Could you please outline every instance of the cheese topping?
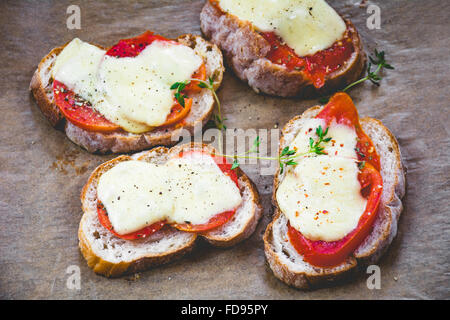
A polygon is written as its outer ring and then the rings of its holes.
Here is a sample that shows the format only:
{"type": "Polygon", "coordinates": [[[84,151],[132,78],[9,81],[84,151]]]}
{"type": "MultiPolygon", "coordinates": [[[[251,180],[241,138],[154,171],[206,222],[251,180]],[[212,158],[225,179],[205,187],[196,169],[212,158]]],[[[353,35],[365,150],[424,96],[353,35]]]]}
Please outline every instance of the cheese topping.
{"type": "MultiPolygon", "coordinates": [[[[355,130],[347,126],[333,122],[328,128],[327,137],[332,137],[331,141],[323,145],[325,147],[324,151],[331,156],[335,156],[346,157],[356,159],[357,157],[355,150],[357,141],[357,136],[355,130]]],[[[317,136],[315,130],[320,126],[325,129],[327,127],[325,121],[322,119],[312,118],[314,119],[308,119],[303,125],[301,129],[291,144],[291,148],[296,150],[300,153],[306,153],[309,149],[309,139],[317,140],[317,136]]]]}
{"type": "Polygon", "coordinates": [[[173,91],[169,88],[173,83],[184,81],[189,78],[202,64],[202,59],[189,47],[165,41],[154,41],[135,57],[123,57],[119,58],[105,55],[105,51],[82,41],[74,38],[57,57],[53,70],[53,78],[65,84],[70,89],[91,103],[93,107],[110,121],[120,126],[127,131],[137,133],[148,131],[153,127],[164,124],[174,102],[173,91]]]}
{"type": "Polygon", "coordinates": [[[114,230],[121,235],[133,232],[160,221],[165,220],[169,223],[184,223],[201,224],[206,223],[217,214],[235,209],[239,206],[242,201],[239,189],[233,181],[219,169],[211,157],[200,153],[192,153],[179,158],[172,158],[163,165],[131,160],[119,163],[100,177],[97,188],[97,197],[105,207],[114,230]]]}
{"type": "Polygon", "coordinates": [[[85,99],[90,100],[95,90],[97,83],[97,74],[98,68],[106,51],[75,38],[68,44],[65,47],[56,58],[52,71],[53,78],[65,84],[70,89],[74,91],[85,99]]]}
{"type": "MultiPolygon", "coordinates": [[[[289,220],[292,227],[299,231],[307,238],[313,241],[336,241],[342,239],[357,226],[360,218],[365,210],[367,201],[361,194],[361,188],[358,178],[359,169],[358,168],[356,150],[357,136],[354,130],[348,126],[332,123],[329,128],[327,137],[332,137],[331,141],[325,144],[325,151],[327,155],[304,157],[297,160],[298,164],[288,170],[276,193],[276,199],[281,210],[289,220]]],[[[311,119],[306,121],[290,146],[298,148],[298,153],[307,152],[310,138],[316,139],[314,130],[320,125],[325,128],[325,122],[321,119],[311,119]]]]}
{"type": "Polygon", "coordinates": [[[329,48],[335,42],[343,38],[344,33],[346,29],[346,24],[333,8],[328,5],[324,0],[220,0],[220,6],[223,10],[240,18],[240,19],[250,21],[259,31],[266,32],[274,32],[291,48],[300,56],[312,55],[319,51],[329,48]]]}

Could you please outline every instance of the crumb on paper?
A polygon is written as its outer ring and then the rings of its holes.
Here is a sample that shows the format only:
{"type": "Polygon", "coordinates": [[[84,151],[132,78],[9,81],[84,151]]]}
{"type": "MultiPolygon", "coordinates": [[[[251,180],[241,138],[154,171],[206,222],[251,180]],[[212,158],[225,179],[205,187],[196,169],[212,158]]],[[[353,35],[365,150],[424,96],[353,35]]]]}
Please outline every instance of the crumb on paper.
{"type": "Polygon", "coordinates": [[[130,276],[125,278],[127,281],[132,282],[136,281],[140,278],[140,274],[138,273],[136,273],[130,276]]]}

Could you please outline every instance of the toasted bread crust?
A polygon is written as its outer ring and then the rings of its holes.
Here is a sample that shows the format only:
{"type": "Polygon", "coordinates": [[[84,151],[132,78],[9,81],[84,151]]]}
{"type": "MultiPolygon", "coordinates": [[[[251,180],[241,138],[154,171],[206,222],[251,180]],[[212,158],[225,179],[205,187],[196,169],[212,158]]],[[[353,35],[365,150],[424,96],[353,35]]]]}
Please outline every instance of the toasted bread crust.
{"type": "Polygon", "coordinates": [[[251,219],[247,222],[247,226],[238,233],[232,236],[225,237],[221,237],[211,233],[211,232],[203,234],[202,235],[206,241],[215,246],[220,247],[230,247],[248,238],[254,232],[263,212],[260,197],[255,184],[240,168],[236,168],[236,172],[238,177],[242,182],[243,179],[243,185],[250,186],[252,206],[251,210],[255,213],[251,217],[251,219]]]}
{"type": "MultiPolygon", "coordinates": [[[[61,126],[70,140],[92,153],[123,153],[143,150],[159,145],[170,146],[176,144],[181,136],[187,133],[192,135],[195,129],[203,127],[210,118],[214,107],[214,100],[211,92],[204,88],[200,93],[193,96],[194,102],[190,113],[186,119],[180,123],[169,127],[159,128],[149,132],[140,134],[135,134],[122,131],[106,133],[88,131],[74,125],[65,119],[61,112],[54,102],[51,87],[52,80],[49,76],[45,78],[45,71],[50,72],[52,62],[65,46],[54,49],[42,59],[32,78],[30,85],[30,90],[34,97],[38,106],[44,115],[54,127],[61,126]]],[[[207,76],[214,80],[214,89],[218,88],[222,82],[224,70],[222,53],[216,46],[195,35],[186,34],[179,37],[175,40],[194,49],[205,61],[207,68],[207,76]]]]}
{"type": "Polygon", "coordinates": [[[338,271],[318,268],[317,267],[314,273],[302,272],[297,272],[291,269],[285,264],[281,260],[278,254],[271,248],[271,244],[274,240],[272,231],[274,222],[279,218],[282,213],[279,209],[276,209],[274,217],[267,227],[263,237],[266,258],[270,267],[277,278],[289,285],[301,289],[309,289],[317,287],[321,287],[331,283],[334,283],[348,278],[356,272],[357,262],[354,257],[350,257],[343,265],[344,267],[339,269],[338,271]]]}
{"type": "MultiPolygon", "coordinates": [[[[276,191],[283,177],[278,170],[274,177],[274,181],[272,201],[275,208],[275,213],[272,221],[267,227],[263,238],[266,257],[271,268],[277,278],[289,285],[301,289],[309,289],[328,285],[349,277],[358,269],[377,262],[387,249],[397,232],[397,224],[402,208],[401,200],[405,192],[405,175],[398,143],[393,134],[378,120],[370,118],[361,118],[360,122],[367,135],[374,140],[368,127],[377,128],[388,141],[392,149],[390,151],[395,160],[395,167],[389,176],[394,178],[393,187],[389,195],[382,197],[377,215],[377,220],[384,220],[380,223],[382,231],[370,245],[367,240],[372,237],[371,233],[366,239],[355,251],[353,255],[340,265],[332,268],[320,268],[311,266],[315,272],[299,272],[294,270],[281,261],[280,257],[273,248],[273,225],[282,214],[276,200],[276,191]]],[[[287,135],[295,134],[295,123],[303,117],[313,117],[323,108],[316,106],[305,111],[303,115],[294,117],[283,127],[279,151],[290,142],[285,139],[287,135]]],[[[387,174],[382,168],[383,181],[387,174]]],[[[380,154],[382,162],[385,155],[380,154]]]]}
{"type": "Polygon", "coordinates": [[[282,97],[300,97],[305,98],[332,93],[357,80],[363,71],[366,63],[366,58],[359,35],[350,20],[344,20],[353,35],[352,40],[355,50],[352,56],[341,68],[326,76],[325,84],[321,89],[316,89],[303,71],[289,71],[283,66],[276,64],[265,58],[270,49],[269,43],[256,31],[252,24],[228,13],[222,11],[207,0],[203,8],[200,17],[202,31],[204,35],[223,50],[227,63],[232,67],[235,73],[241,80],[246,81],[255,91],[282,97]]]}
{"type": "Polygon", "coordinates": [[[42,59],[33,75],[29,88],[35,99],[39,108],[46,118],[48,119],[52,126],[56,127],[64,118],[59,108],[52,102],[53,92],[47,88],[48,84],[44,83],[44,80],[42,76],[42,72],[46,72],[45,68],[51,67],[45,63],[48,62],[60,53],[64,47],[59,47],[52,50],[42,59]]]}
{"type": "MultiPolygon", "coordinates": [[[[180,258],[192,250],[198,238],[202,238],[213,245],[219,247],[229,247],[234,245],[250,236],[254,231],[257,224],[260,219],[262,210],[259,194],[253,182],[238,168],[237,173],[240,182],[241,190],[246,189],[252,195],[248,201],[251,201],[251,218],[245,226],[232,236],[224,238],[215,236],[208,232],[201,234],[192,233],[192,238],[181,247],[175,250],[170,250],[160,254],[146,254],[130,261],[111,262],[101,258],[95,251],[84,232],[84,224],[87,223],[87,213],[89,210],[87,198],[90,189],[95,188],[101,175],[120,162],[133,159],[143,161],[152,161],[155,156],[164,159],[159,161],[165,162],[166,158],[181,151],[192,150],[205,150],[214,154],[215,149],[210,146],[205,144],[192,143],[183,145],[176,146],[170,149],[163,147],[158,147],[146,152],[139,153],[132,157],[128,156],[120,156],[102,164],[96,168],[89,178],[81,193],[82,208],[84,213],[80,223],[78,234],[80,251],[86,260],[89,267],[93,269],[95,273],[110,277],[117,277],[123,275],[145,270],[151,267],[168,263],[180,258]]],[[[172,227],[166,226],[165,228],[174,229],[172,227]]]]}
{"type": "Polygon", "coordinates": [[[181,258],[186,254],[193,250],[197,237],[193,237],[191,241],[187,243],[184,247],[164,254],[143,256],[139,259],[127,262],[112,263],[112,262],[102,259],[100,256],[96,255],[82,230],[82,226],[81,224],[78,232],[79,242],[79,248],[89,267],[97,274],[112,278],[143,271],[150,269],[152,267],[167,264],[181,258]]]}

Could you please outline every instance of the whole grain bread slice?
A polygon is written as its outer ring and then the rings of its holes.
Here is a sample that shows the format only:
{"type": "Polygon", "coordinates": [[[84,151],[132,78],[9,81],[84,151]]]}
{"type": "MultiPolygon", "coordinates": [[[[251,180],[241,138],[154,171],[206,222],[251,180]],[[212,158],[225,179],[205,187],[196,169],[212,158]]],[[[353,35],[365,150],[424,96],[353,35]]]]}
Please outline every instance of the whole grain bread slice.
{"type": "MultiPolygon", "coordinates": [[[[122,153],[139,151],[159,145],[170,146],[176,144],[181,136],[187,133],[193,134],[195,128],[204,126],[210,118],[214,107],[214,99],[212,93],[207,89],[202,89],[199,93],[192,95],[193,103],[190,113],[181,123],[168,127],[161,127],[145,133],[139,134],[128,133],[122,130],[110,133],[92,132],[78,127],[66,120],[54,102],[53,96],[51,71],[57,56],[63,50],[64,46],[54,49],[41,60],[31,80],[30,89],[41,111],[54,127],[63,127],[66,134],[69,139],[92,153],[122,153]]],[[[222,53],[217,46],[210,43],[199,36],[188,34],[179,37],[175,40],[191,48],[205,61],[207,77],[211,77],[214,81],[213,85],[216,90],[222,82],[224,70],[222,53]]]]}
{"type": "Polygon", "coordinates": [[[238,184],[243,200],[232,219],[220,227],[201,234],[183,232],[167,225],[147,238],[136,240],[124,240],[115,236],[100,224],[97,213],[97,189],[98,181],[101,175],[122,161],[136,160],[162,164],[166,162],[171,155],[175,155],[181,151],[194,150],[203,150],[210,153],[216,152],[211,146],[194,143],[176,146],[170,149],[163,147],[159,147],[130,156],[120,156],[98,166],[89,178],[81,193],[82,209],[84,213],[80,222],[78,234],[80,250],[89,265],[96,273],[109,277],[116,277],[145,270],[153,266],[165,264],[181,257],[192,250],[198,238],[202,238],[213,245],[219,247],[230,247],[249,237],[254,231],[262,213],[262,209],[258,192],[254,183],[237,167],[238,184]]]}
{"type": "Polygon", "coordinates": [[[250,22],[241,20],[236,16],[224,12],[207,0],[201,12],[200,18],[202,31],[206,37],[221,48],[225,56],[228,65],[232,67],[236,75],[242,80],[247,82],[255,91],[282,97],[300,97],[305,98],[332,93],[357,80],[365,68],[366,58],[358,32],[350,20],[344,20],[348,28],[352,33],[352,40],[355,50],[351,57],[337,70],[326,76],[325,86],[317,90],[302,70],[289,71],[284,66],[276,64],[266,58],[270,48],[269,43],[258,33],[250,22]]]}
{"type": "MultiPolygon", "coordinates": [[[[274,178],[273,196],[272,200],[275,208],[274,218],[267,228],[263,237],[266,257],[270,267],[277,278],[289,285],[297,288],[306,289],[324,286],[350,276],[358,269],[375,263],[382,256],[397,233],[397,223],[403,208],[401,200],[405,192],[405,174],[398,142],[391,132],[378,120],[371,118],[361,118],[360,122],[364,131],[371,139],[380,156],[381,164],[381,172],[384,186],[378,213],[371,232],[364,241],[346,261],[336,267],[328,268],[315,267],[303,260],[302,256],[297,252],[290,242],[287,235],[287,219],[280,210],[275,197],[277,189],[286,174],[278,171],[274,178]]],[[[307,110],[300,116],[295,117],[289,121],[283,129],[279,147],[279,152],[293,141],[305,120],[316,116],[322,108],[317,106],[307,110]]]]}

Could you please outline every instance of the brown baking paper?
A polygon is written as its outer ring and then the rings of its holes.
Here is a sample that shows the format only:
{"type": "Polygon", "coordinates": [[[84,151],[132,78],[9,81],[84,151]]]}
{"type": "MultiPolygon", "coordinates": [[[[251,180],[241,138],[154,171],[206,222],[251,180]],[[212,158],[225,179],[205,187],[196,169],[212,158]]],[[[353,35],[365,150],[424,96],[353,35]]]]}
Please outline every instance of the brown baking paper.
{"type": "MultiPolygon", "coordinates": [[[[272,175],[260,175],[260,169],[267,164],[247,164],[242,167],[256,184],[262,197],[264,216],[251,238],[230,249],[218,249],[201,242],[193,253],[174,263],[134,275],[117,279],[108,279],[94,274],[79,252],[77,232],[81,214],[79,194],[91,171],[99,164],[115,156],[90,154],[68,140],[63,132],[54,129],[39,111],[28,90],[29,82],[38,63],[51,49],[78,37],[85,41],[108,46],[123,38],[139,34],[147,28],[170,38],[185,33],[200,34],[199,15],[204,1],[82,1],[79,5],[81,17],[80,29],[68,29],[71,1],[1,1],[0,6],[1,80],[0,173],[0,298],[7,299],[296,299],[426,299],[449,298],[449,182],[450,176],[449,153],[450,143],[448,126],[450,93],[449,56],[450,2],[436,0],[424,1],[328,1],[341,13],[352,20],[361,34],[365,49],[370,54],[375,49],[384,50],[388,61],[396,70],[384,72],[380,88],[367,82],[349,91],[361,115],[380,119],[398,138],[407,171],[407,189],[397,237],[379,263],[381,274],[381,289],[368,289],[365,269],[351,281],[329,288],[311,291],[300,291],[289,287],[275,278],[266,263],[263,248],[262,235],[273,213],[271,205],[272,175]],[[380,7],[381,21],[380,29],[369,30],[367,20],[373,13],[371,5],[380,7]],[[79,286],[70,278],[78,269],[80,273],[79,286]]],[[[273,129],[281,127],[291,118],[317,103],[317,99],[308,100],[284,99],[259,95],[237,79],[228,68],[219,95],[228,128],[273,129]]]]}

